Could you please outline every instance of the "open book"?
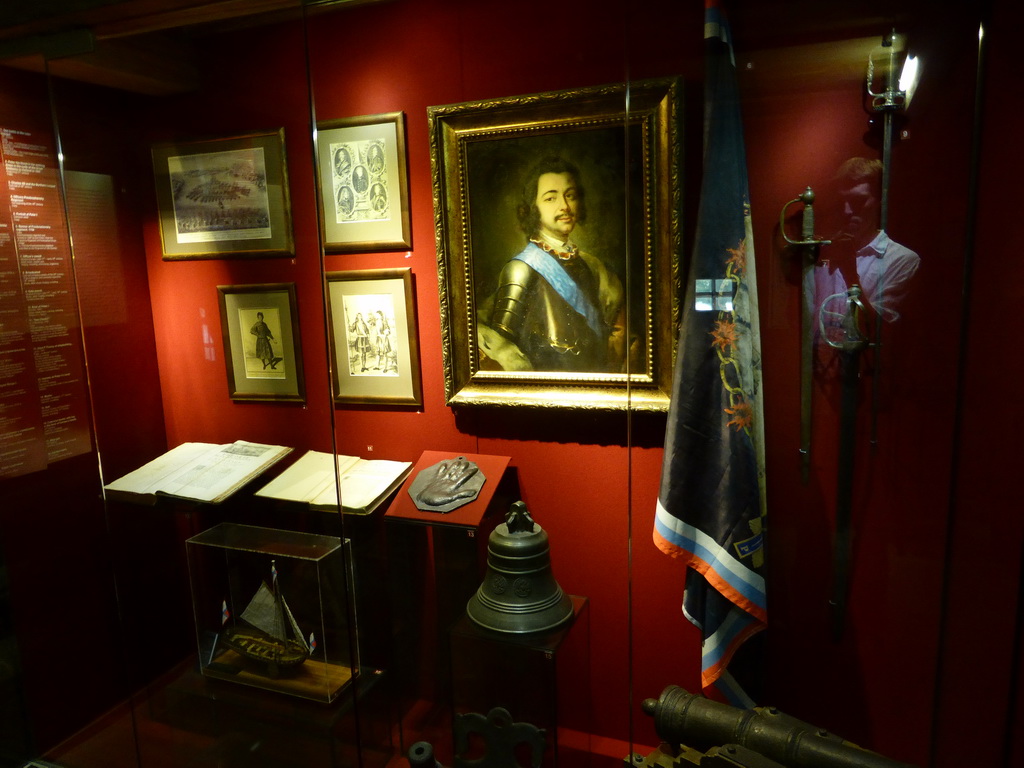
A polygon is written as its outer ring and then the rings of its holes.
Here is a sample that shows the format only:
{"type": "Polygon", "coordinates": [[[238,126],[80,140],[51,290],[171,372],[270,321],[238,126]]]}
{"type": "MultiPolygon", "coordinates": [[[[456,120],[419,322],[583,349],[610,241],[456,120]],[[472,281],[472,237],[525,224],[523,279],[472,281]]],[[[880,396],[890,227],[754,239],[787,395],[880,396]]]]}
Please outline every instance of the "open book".
{"type": "Polygon", "coordinates": [[[407,477],[412,468],[412,463],[386,460],[368,460],[357,457],[341,455],[334,457],[326,452],[309,451],[254,495],[265,497],[306,503],[313,509],[330,511],[339,509],[334,464],[335,457],[340,480],[343,511],[356,514],[369,514],[407,477]]]}
{"type": "Polygon", "coordinates": [[[294,449],[288,447],[237,441],[230,444],[184,443],[126,475],[104,486],[110,498],[154,504],[159,494],[212,503],[220,503],[294,449]]]}

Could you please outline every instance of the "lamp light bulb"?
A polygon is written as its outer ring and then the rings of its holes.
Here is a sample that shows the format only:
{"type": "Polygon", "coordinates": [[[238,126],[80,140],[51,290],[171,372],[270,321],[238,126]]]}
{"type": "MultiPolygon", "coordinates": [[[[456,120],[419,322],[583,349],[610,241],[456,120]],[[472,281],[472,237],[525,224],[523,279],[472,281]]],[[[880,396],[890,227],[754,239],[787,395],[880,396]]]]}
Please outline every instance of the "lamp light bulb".
{"type": "Polygon", "coordinates": [[[920,77],[920,63],[917,57],[908,54],[904,63],[898,83],[899,90],[905,94],[904,107],[909,106],[920,77]]]}

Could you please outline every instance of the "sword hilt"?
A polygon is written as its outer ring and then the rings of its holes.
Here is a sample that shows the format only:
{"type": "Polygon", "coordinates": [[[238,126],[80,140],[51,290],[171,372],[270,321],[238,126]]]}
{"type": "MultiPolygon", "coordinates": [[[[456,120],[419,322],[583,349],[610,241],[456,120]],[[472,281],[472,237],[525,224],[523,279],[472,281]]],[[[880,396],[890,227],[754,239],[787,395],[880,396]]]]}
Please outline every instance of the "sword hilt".
{"type": "Polygon", "coordinates": [[[863,315],[866,310],[861,298],[862,290],[860,284],[854,284],[846,292],[833,294],[824,300],[819,311],[819,329],[822,337],[830,347],[846,351],[855,351],[863,349],[870,343],[863,328],[863,315]],[[825,324],[826,315],[834,317],[841,317],[840,326],[843,335],[841,341],[833,341],[830,337],[825,324]],[[841,314],[827,309],[829,302],[842,297],[846,298],[846,311],[841,314]]]}
{"type": "Polygon", "coordinates": [[[814,235],[814,214],[813,205],[815,198],[815,193],[809,185],[801,194],[784,205],[780,214],[780,230],[785,241],[791,245],[801,247],[817,247],[830,244],[830,240],[819,238],[814,235]],[[796,203],[802,203],[804,207],[802,212],[801,231],[801,240],[792,240],[786,233],[785,223],[786,213],[789,207],[796,203]]]}

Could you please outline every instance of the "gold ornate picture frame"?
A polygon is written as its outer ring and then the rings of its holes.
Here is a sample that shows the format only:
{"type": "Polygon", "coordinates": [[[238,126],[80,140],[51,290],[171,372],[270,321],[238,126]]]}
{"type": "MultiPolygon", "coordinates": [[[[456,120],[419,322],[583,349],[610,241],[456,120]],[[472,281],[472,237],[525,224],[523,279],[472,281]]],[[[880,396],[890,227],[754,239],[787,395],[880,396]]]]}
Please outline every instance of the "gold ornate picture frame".
{"type": "Polygon", "coordinates": [[[295,283],[275,284],[231,285],[218,286],[220,315],[229,397],[236,402],[289,402],[304,403],[306,399],[295,283]]]}
{"type": "Polygon", "coordinates": [[[674,78],[625,83],[428,108],[431,149],[446,398],[448,405],[667,410],[679,305],[681,146],[681,84],[674,78]],[[570,202],[567,209],[546,214],[545,194],[570,202]]]}
{"type": "Polygon", "coordinates": [[[295,253],[283,128],[273,131],[197,141],[156,144],[151,148],[158,208],[163,260],[177,260],[236,258],[289,257],[295,253]]]}
{"type": "Polygon", "coordinates": [[[366,252],[411,249],[410,219],[404,113],[399,112],[322,121],[317,123],[317,150],[321,198],[320,217],[324,246],[327,252],[366,252]]]}
{"type": "Polygon", "coordinates": [[[412,276],[410,268],[327,272],[329,331],[335,404],[367,404],[405,406],[422,406],[421,377],[412,276]]]}

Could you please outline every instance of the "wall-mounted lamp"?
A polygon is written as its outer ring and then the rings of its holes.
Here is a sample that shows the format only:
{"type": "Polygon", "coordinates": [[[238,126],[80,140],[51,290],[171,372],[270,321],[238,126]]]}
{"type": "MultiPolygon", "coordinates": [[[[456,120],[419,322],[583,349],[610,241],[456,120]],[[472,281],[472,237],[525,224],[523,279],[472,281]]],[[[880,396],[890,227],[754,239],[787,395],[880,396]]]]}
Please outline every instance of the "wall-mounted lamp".
{"type": "Polygon", "coordinates": [[[867,72],[867,92],[872,98],[872,108],[876,111],[906,110],[909,106],[918,83],[920,74],[920,59],[906,52],[906,38],[894,31],[884,37],[881,46],[887,58],[884,90],[877,92],[873,90],[875,65],[873,56],[869,56],[867,72]],[[902,67],[897,63],[902,53],[903,57],[902,67]]]}

